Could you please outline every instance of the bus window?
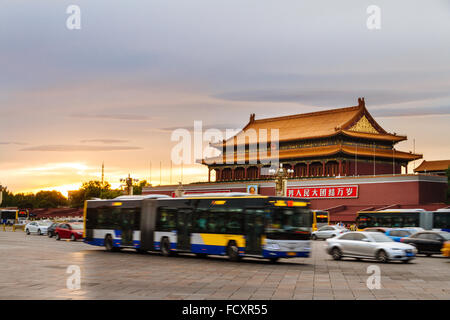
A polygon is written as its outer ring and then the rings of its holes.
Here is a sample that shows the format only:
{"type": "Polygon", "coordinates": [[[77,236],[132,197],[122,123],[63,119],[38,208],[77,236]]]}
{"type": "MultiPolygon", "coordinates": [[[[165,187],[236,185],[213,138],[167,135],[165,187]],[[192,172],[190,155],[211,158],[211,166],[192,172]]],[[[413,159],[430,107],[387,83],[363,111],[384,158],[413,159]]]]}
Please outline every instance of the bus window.
{"type": "Polygon", "coordinates": [[[165,231],[171,231],[176,228],[176,209],[172,209],[160,207],[158,210],[158,215],[157,222],[158,220],[157,228],[158,230],[165,231]]]}
{"type": "Polygon", "coordinates": [[[228,220],[226,226],[226,232],[232,234],[238,234],[242,233],[242,214],[240,213],[235,212],[231,212],[229,213],[228,214],[228,220]]]}

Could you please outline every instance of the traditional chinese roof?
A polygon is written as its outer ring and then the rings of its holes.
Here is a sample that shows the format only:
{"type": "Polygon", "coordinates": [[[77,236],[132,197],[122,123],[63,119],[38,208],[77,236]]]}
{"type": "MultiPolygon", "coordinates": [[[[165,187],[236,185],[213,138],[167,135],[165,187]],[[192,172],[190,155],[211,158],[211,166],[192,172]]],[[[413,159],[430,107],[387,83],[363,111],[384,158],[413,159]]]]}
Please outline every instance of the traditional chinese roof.
{"type": "Polygon", "coordinates": [[[415,170],[414,168],[414,172],[425,172],[442,171],[446,171],[450,166],[450,160],[446,160],[428,161],[424,160],[415,170]]]}
{"type": "MultiPolygon", "coordinates": [[[[307,158],[329,156],[340,153],[344,153],[352,156],[371,157],[375,156],[376,158],[393,159],[408,161],[416,160],[422,158],[422,155],[409,153],[391,149],[371,148],[357,146],[359,147],[340,144],[326,146],[291,149],[281,149],[278,153],[278,158],[281,160],[286,159],[307,158]]],[[[249,161],[258,162],[262,160],[266,160],[276,158],[277,154],[269,150],[266,156],[261,156],[254,152],[252,153],[245,153],[245,162],[248,163],[249,161]]],[[[226,156],[218,156],[220,157],[208,158],[206,162],[204,159],[201,163],[205,164],[226,163],[226,156]]],[[[235,154],[233,159],[234,163],[244,160],[244,154],[235,154]]]]}
{"type": "Polygon", "coordinates": [[[270,141],[271,131],[275,129],[279,130],[279,142],[331,137],[340,134],[372,140],[381,140],[395,142],[406,140],[406,136],[400,136],[386,132],[373,118],[368,111],[365,106],[364,98],[359,98],[357,106],[287,116],[261,119],[255,120],[255,114],[251,114],[249,123],[236,135],[227,140],[213,146],[220,148],[233,139],[235,145],[243,144],[247,135],[247,141],[252,132],[257,134],[256,142],[263,143],[270,141]],[[267,130],[267,140],[265,136],[259,136],[260,130],[267,130]]]}

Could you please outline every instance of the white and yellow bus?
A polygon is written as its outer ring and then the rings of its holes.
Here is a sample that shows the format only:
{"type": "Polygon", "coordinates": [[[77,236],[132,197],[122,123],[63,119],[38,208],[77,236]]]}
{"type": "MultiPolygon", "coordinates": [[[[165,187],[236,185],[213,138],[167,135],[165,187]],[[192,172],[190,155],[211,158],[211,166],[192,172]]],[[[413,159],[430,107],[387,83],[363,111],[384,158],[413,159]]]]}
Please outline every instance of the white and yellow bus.
{"type": "Polygon", "coordinates": [[[316,231],[320,228],[322,227],[330,224],[329,216],[329,212],[328,211],[318,210],[313,210],[313,220],[312,231],[316,231]]]}
{"type": "Polygon", "coordinates": [[[177,198],[156,195],[150,196],[121,197],[110,200],[92,200],[85,203],[85,242],[92,245],[103,246],[109,251],[116,251],[122,248],[133,248],[140,252],[159,250],[165,257],[178,253],[194,253],[200,256],[213,255],[229,256],[229,260],[236,261],[243,257],[265,258],[275,262],[278,258],[307,257],[311,254],[310,239],[313,215],[309,207],[309,201],[295,198],[263,196],[244,193],[232,193],[228,194],[207,194],[177,198]]]}

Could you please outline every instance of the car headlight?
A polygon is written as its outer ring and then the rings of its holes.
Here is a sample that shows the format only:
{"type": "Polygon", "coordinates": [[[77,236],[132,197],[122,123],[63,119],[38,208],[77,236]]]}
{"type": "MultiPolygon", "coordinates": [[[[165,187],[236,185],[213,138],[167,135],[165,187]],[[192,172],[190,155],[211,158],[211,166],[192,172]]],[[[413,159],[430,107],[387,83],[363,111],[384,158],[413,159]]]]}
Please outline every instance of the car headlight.
{"type": "Polygon", "coordinates": [[[82,232],[77,232],[78,235],[82,235],[82,232]]]}

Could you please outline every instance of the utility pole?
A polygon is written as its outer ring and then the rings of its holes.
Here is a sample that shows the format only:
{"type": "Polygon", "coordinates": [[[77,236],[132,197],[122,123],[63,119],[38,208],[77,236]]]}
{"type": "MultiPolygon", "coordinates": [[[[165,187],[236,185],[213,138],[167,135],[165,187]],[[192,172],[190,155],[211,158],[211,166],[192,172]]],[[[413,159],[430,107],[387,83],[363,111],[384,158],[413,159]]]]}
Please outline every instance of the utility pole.
{"type": "Polygon", "coordinates": [[[3,191],[4,189],[2,185],[0,183],[0,206],[2,203],[2,199],[3,191]]]}
{"type": "Polygon", "coordinates": [[[101,183],[103,187],[104,185],[104,160],[102,163],[102,168],[101,179],[101,183]]]}

